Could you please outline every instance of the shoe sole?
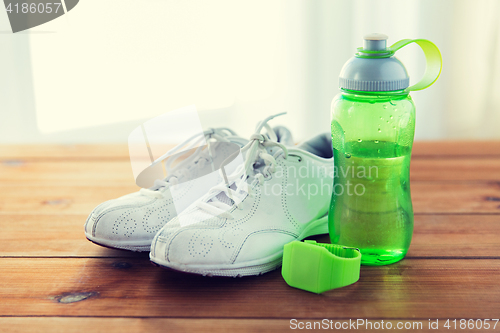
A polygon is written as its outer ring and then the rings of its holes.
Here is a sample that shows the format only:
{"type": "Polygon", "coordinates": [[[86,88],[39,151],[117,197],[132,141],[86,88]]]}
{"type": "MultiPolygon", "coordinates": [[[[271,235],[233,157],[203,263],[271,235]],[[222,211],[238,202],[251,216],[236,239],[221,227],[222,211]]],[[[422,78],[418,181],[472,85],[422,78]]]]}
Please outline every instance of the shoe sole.
{"type": "Polygon", "coordinates": [[[86,238],[91,242],[97,245],[108,248],[112,249],[125,250],[135,252],[149,252],[151,247],[151,243],[147,244],[127,243],[119,242],[121,243],[113,242],[108,240],[102,239],[97,238],[85,233],[86,238]]]}
{"type": "MultiPolygon", "coordinates": [[[[163,267],[187,273],[197,274],[205,276],[241,277],[246,276],[260,275],[274,270],[278,268],[282,265],[283,250],[267,257],[242,263],[225,265],[187,265],[163,261],[157,258],[149,257],[153,264],[163,267]]],[[[325,216],[312,222],[308,226],[296,240],[301,240],[308,237],[328,233],[328,217],[326,214],[325,216]]]]}

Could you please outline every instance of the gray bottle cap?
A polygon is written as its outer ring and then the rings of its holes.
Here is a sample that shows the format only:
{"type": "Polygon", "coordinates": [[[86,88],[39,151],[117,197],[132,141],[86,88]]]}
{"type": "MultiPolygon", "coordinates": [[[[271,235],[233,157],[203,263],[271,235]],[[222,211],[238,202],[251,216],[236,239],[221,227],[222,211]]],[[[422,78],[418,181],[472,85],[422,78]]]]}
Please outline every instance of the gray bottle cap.
{"type": "Polygon", "coordinates": [[[390,91],[406,89],[409,85],[409,77],[403,64],[395,57],[390,55],[390,50],[387,50],[386,41],[388,37],[382,34],[370,34],[364,37],[363,48],[358,49],[358,53],[346,62],[341,71],[339,78],[339,86],[343,89],[362,91],[390,91]],[[364,51],[373,51],[371,52],[362,52],[364,51]]]}
{"type": "Polygon", "coordinates": [[[364,36],[364,40],[363,47],[364,50],[385,50],[386,48],[386,42],[388,38],[388,36],[384,34],[374,33],[364,36]]]}

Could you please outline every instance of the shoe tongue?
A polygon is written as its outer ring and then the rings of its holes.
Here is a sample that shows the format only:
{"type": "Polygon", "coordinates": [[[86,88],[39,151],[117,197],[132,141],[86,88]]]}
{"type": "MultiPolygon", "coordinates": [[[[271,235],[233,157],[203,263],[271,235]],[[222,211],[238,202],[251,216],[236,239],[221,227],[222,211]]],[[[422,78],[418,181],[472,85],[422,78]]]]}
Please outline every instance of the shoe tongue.
{"type": "MultiPolygon", "coordinates": [[[[234,203],[234,201],[230,198],[229,198],[225,192],[221,192],[207,202],[215,202],[215,201],[223,203],[229,206],[230,208],[234,203]]],[[[230,187],[234,192],[237,188],[234,182],[233,184],[230,185],[230,187]]]]}
{"type": "Polygon", "coordinates": [[[277,126],[273,128],[273,130],[278,138],[277,142],[289,147],[294,146],[293,138],[291,133],[289,129],[283,126],[277,126]]]}
{"type": "Polygon", "coordinates": [[[214,199],[219,202],[223,203],[229,206],[232,206],[233,204],[233,200],[232,200],[228,197],[227,196],[225,192],[222,192],[220,193],[214,197],[211,201],[214,202],[214,199]]]}

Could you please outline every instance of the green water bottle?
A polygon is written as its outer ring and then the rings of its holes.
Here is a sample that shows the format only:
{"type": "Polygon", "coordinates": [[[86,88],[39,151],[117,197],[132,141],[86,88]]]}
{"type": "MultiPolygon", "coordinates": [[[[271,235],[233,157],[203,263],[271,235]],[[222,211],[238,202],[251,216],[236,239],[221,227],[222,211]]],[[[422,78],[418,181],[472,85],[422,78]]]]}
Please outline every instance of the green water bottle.
{"type": "Polygon", "coordinates": [[[370,34],[364,38],[363,47],[358,48],[358,52],[343,66],[339,79],[341,91],[332,101],[331,112],[332,143],[334,151],[334,178],[333,191],[329,215],[329,230],[331,242],[346,246],[359,248],[362,254],[362,265],[384,265],[396,262],[404,258],[409,248],[413,232],[413,211],[411,199],[409,178],[411,153],[415,127],[415,106],[408,92],[426,88],[436,81],[441,71],[442,63],[440,52],[432,42],[423,39],[409,40],[402,40],[387,48],[386,44],[387,36],[380,34],[370,34]],[[421,47],[426,57],[426,70],[422,79],[414,85],[409,86],[409,77],[404,66],[394,55],[396,51],[411,43],[415,43],[421,47]]]}

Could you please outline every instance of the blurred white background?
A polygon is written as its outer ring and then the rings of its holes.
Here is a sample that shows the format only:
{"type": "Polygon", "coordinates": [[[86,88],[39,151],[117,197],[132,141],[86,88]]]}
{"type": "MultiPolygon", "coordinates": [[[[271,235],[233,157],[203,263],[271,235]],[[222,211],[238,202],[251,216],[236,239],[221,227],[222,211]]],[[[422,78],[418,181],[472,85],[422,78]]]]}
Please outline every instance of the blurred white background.
{"type": "MultiPolygon", "coordinates": [[[[189,0],[185,1],[165,0],[82,0],[71,12],[55,20],[25,32],[12,34],[5,11],[0,10],[0,143],[88,143],[127,142],[128,134],[145,120],[186,105],[197,104],[203,127],[228,126],[243,135],[250,135],[257,121],[272,113],[287,111],[288,115],[272,123],[289,126],[298,141],[329,129],[330,102],[338,92],[338,77],[341,67],[355,52],[365,34],[377,32],[389,35],[389,45],[403,38],[427,38],[441,49],[444,65],[440,79],[427,90],[412,93],[417,107],[416,140],[455,139],[500,139],[500,2],[495,0],[390,1],[372,0],[343,1],[327,0],[189,0]]],[[[417,45],[402,49],[397,55],[406,65],[414,84],[424,72],[424,57],[417,45]]]]}

